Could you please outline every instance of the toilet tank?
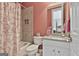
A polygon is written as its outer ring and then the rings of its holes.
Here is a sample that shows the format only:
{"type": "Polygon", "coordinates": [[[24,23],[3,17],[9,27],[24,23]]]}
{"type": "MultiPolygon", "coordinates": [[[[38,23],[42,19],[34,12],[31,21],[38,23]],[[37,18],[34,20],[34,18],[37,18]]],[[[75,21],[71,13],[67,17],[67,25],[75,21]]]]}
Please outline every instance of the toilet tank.
{"type": "Polygon", "coordinates": [[[42,44],[43,41],[41,36],[34,36],[34,44],[38,45],[42,44]]]}

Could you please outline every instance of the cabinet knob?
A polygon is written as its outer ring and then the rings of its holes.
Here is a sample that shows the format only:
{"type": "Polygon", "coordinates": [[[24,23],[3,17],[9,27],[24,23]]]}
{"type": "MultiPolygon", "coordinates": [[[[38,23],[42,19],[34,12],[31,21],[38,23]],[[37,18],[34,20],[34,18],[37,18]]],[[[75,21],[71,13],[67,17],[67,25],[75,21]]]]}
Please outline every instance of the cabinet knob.
{"type": "Polygon", "coordinates": [[[60,53],[60,51],[57,52],[60,53]]]}
{"type": "Polygon", "coordinates": [[[55,49],[53,49],[53,52],[55,52],[55,49]]]}

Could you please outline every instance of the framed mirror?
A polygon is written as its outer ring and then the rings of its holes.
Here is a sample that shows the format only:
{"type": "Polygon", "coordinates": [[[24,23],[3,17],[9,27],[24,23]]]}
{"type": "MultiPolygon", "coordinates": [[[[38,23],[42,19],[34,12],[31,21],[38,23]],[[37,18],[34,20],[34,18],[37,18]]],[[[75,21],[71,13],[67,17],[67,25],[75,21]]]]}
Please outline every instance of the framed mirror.
{"type": "Polygon", "coordinates": [[[48,10],[50,10],[50,11],[51,16],[50,14],[51,18],[50,20],[51,20],[52,33],[62,33],[63,31],[63,26],[64,22],[63,24],[64,20],[64,4],[62,3],[63,4],[59,4],[49,7],[48,10]]]}
{"type": "Polygon", "coordinates": [[[51,24],[47,26],[50,27],[51,25],[52,31],[51,29],[52,34],[56,34],[54,33],[59,34],[57,33],[62,34],[62,33],[65,34],[70,33],[70,26],[69,21],[70,23],[70,18],[69,13],[70,15],[69,10],[69,3],[55,3],[55,5],[49,6],[47,10],[48,16],[47,15],[48,19],[48,21],[49,19],[51,24]]]}
{"type": "Polygon", "coordinates": [[[61,7],[53,8],[51,11],[51,15],[52,17],[51,16],[52,24],[52,32],[55,33],[61,33],[63,30],[63,4],[61,7]]]}

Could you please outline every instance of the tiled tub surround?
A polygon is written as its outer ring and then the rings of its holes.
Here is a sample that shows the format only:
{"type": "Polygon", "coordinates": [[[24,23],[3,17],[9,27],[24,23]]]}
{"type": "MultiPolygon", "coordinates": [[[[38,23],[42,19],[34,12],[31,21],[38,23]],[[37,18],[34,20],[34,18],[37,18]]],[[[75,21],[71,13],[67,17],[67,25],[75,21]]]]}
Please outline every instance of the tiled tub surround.
{"type": "Polygon", "coordinates": [[[18,55],[19,49],[20,33],[20,17],[21,13],[20,10],[21,12],[21,7],[19,3],[14,3],[4,2],[0,2],[0,53],[8,53],[8,55],[13,55],[11,56],[18,55]]]}
{"type": "Polygon", "coordinates": [[[22,34],[22,39],[21,40],[23,41],[32,43],[33,30],[33,7],[27,7],[29,8],[25,8],[21,9],[21,22],[22,34]]]}

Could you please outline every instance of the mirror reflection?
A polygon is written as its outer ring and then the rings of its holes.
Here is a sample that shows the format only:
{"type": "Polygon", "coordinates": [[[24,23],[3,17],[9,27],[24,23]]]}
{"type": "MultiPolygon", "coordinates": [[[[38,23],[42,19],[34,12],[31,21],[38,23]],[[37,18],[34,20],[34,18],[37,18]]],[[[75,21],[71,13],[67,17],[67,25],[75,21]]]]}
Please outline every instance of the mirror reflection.
{"type": "Polygon", "coordinates": [[[62,13],[63,15],[62,10],[63,12],[62,8],[56,8],[51,10],[52,12],[52,27],[53,25],[52,30],[54,33],[58,32],[62,32],[62,30],[63,22],[62,24],[63,19],[61,18],[63,17],[62,13]]]}
{"type": "Polygon", "coordinates": [[[48,12],[47,10],[48,16],[46,17],[48,17],[50,25],[47,26],[49,26],[47,32],[48,34],[48,32],[51,34],[62,35],[62,34],[66,36],[69,36],[70,34],[70,4],[68,3],[61,3],[59,4],[58,4],[51,6],[48,7],[48,12]],[[50,30],[51,31],[49,31],[49,30],[50,30]]]}

